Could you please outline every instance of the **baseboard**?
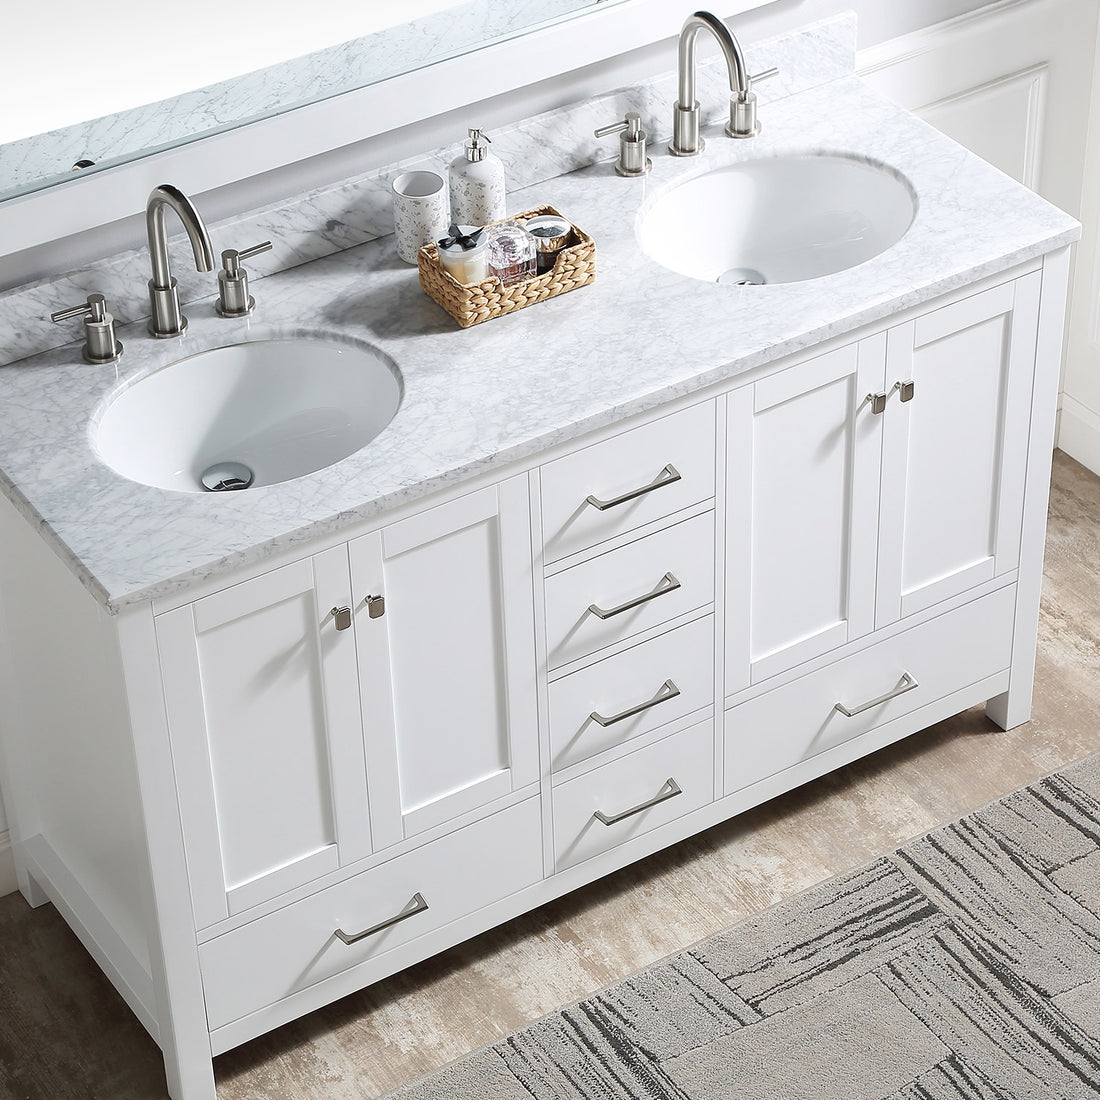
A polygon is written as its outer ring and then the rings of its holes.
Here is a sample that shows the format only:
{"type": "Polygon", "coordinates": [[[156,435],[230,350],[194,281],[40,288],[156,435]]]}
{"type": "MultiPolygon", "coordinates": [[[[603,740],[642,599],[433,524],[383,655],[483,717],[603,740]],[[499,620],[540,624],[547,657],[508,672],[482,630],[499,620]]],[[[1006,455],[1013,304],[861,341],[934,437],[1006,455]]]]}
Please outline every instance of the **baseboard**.
{"type": "Polygon", "coordinates": [[[1100,415],[1064,393],[1057,438],[1057,447],[1093,472],[1100,475],[1100,415]]]}
{"type": "Polygon", "coordinates": [[[0,896],[4,896],[17,890],[17,881],[9,830],[2,830],[0,834],[0,896]]]}

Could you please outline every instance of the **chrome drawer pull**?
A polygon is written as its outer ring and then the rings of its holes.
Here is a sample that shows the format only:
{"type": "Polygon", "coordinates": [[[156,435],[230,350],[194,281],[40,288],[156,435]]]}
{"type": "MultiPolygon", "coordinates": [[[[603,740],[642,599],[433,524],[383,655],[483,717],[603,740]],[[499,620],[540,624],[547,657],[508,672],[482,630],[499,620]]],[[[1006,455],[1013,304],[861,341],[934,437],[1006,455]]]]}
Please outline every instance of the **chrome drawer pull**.
{"type": "Polygon", "coordinates": [[[890,691],[865,703],[850,709],[838,701],[833,708],[846,717],[852,717],[884,703],[918,687],[918,682],[907,673],[903,672],[901,679],[896,687],[890,691]]]}
{"type": "Polygon", "coordinates": [[[614,815],[608,815],[600,810],[594,812],[593,817],[605,826],[610,826],[644,811],[683,793],[681,788],[671,776],[666,780],[658,794],[652,798],[632,808],[614,815]]]}
{"type": "Polygon", "coordinates": [[[394,916],[376,925],[357,933],[349,934],[338,928],[334,931],[334,935],[346,945],[351,945],[412,917],[428,910],[429,906],[420,892],[416,892],[404,910],[394,916]]]}
{"type": "Polygon", "coordinates": [[[648,493],[679,481],[682,477],[672,464],[667,464],[658,475],[655,480],[644,486],[609,500],[602,500],[591,494],[586,497],[586,503],[602,511],[621,505],[648,493]]]}
{"type": "Polygon", "coordinates": [[[625,612],[661,596],[672,592],[680,588],[681,584],[671,572],[666,572],[655,588],[650,592],[611,609],[603,609],[594,604],[589,604],[588,611],[602,619],[607,619],[625,612]]]}
{"type": "Polygon", "coordinates": [[[605,717],[594,710],[589,717],[603,727],[607,727],[644,712],[664,702],[675,698],[680,695],[680,691],[671,679],[666,679],[655,696],[647,701],[630,708],[610,717],[605,717]]]}

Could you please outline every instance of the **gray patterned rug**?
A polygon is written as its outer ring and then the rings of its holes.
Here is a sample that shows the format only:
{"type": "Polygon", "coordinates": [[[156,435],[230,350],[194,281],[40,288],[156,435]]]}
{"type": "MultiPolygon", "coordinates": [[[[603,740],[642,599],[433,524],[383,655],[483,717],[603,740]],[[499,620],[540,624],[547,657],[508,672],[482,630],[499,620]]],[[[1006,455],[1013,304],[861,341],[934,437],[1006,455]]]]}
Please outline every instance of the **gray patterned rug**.
{"type": "Polygon", "coordinates": [[[511,1035],[392,1095],[395,1100],[844,1100],[1066,1100],[1100,1096],[1100,757],[1090,757],[838,879],[828,882],[511,1035]]]}

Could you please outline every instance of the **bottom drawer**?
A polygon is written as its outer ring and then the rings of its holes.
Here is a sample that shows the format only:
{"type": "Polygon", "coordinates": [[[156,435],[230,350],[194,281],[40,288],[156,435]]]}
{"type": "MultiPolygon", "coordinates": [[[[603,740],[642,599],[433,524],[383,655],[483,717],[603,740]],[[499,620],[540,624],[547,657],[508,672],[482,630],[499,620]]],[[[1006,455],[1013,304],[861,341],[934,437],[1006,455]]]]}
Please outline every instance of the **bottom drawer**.
{"type": "Polygon", "coordinates": [[[713,798],[713,724],[710,719],[564,783],[553,790],[555,865],[558,870],[579,863],[710,803],[713,798]]]}
{"type": "Polygon", "coordinates": [[[1016,589],[1011,585],[726,711],[725,793],[732,793],[1006,669],[1010,665],[1016,589]]]}
{"type": "Polygon", "coordinates": [[[540,808],[537,797],[501,812],[207,942],[199,948],[209,1027],[211,1031],[418,937],[542,879],[540,808]],[[369,933],[350,944],[339,939],[337,928],[352,938],[363,932],[369,933]]]}

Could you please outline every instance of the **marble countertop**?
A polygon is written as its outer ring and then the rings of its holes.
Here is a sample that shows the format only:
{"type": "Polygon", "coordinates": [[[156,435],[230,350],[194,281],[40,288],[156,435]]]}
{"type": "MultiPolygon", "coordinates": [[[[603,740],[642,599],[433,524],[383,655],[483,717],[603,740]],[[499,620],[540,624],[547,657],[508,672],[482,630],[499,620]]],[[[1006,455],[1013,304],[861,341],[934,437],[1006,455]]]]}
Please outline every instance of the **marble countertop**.
{"type": "Polygon", "coordinates": [[[545,449],[1042,255],[1078,239],[1077,222],[850,77],[761,109],[763,133],[749,142],[709,132],[705,154],[684,161],[652,148],[653,170],[645,179],[621,179],[607,162],[509,195],[509,211],[549,202],[593,236],[598,246],[597,279],[586,288],[463,331],[423,293],[415,269],[398,261],[388,237],[255,282],[258,307],[250,319],[226,320],[213,314],[213,298],[186,307],[191,326],[181,339],[155,341],[137,324],[119,330],[127,351],[117,365],[88,366],[73,344],[0,368],[0,487],[109,611],[176,591],[222,573],[326,536],[484,471],[533,456],[545,449]],[[120,388],[168,363],[208,348],[254,339],[327,333],[377,346],[397,362],[405,392],[398,415],[369,446],[334,466],[294,481],[227,494],[172,493],[128,481],[103,464],[90,441],[97,412],[120,388]],[[639,208],[669,186],[715,166],[751,157],[824,151],[881,161],[908,179],[919,200],[913,225],[897,245],[858,267],[810,282],[747,288],[724,287],[676,275],[645,257],[634,235],[639,208]]]}

